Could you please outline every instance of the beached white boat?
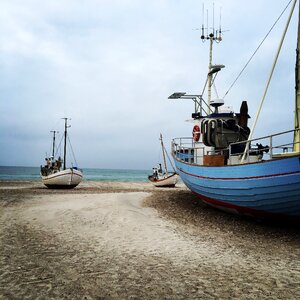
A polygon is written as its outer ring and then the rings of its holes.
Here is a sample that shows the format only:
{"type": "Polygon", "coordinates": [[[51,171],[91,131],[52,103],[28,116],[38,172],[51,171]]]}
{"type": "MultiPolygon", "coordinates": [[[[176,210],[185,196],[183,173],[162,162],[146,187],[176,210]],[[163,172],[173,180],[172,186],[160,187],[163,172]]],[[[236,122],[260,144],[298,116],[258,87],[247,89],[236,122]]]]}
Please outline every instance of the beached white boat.
{"type": "Polygon", "coordinates": [[[170,173],[168,172],[167,167],[165,155],[166,154],[168,155],[165,148],[163,143],[162,134],[160,134],[160,138],[163,156],[165,169],[164,173],[160,164],[156,167],[153,168],[153,174],[148,176],[148,178],[153,185],[157,187],[175,187],[176,184],[178,180],[178,176],[176,172],[170,173]]]}
{"type": "Polygon", "coordinates": [[[68,127],[67,122],[67,118],[64,118],[65,122],[64,141],[64,158],[58,157],[58,159],[55,159],[55,135],[56,131],[53,131],[53,143],[52,156],[49,158],[45,158],[46,162],[44,166],[41,166],[41,172],[40,172],[42,179],[43,183],[49,188],[58,188],[67,189],[76,187],[81,181],[83,177],[83,172],[76,167],[66,168],[67,138],[67,129],[68,127]]]}
{"type": "Polygon", "coordinates": [[[42,178],[43,182],[47,187],[52,188],[73,188],[77,186],[81,181],[83,176],[81,171],[77,169],[73,168],[67,168],[69,169],[59,171],[59,170],[48,175],[44,176],[42,174],[42,178]]]}
{"type": "Polygon", "coordinates": [[[152,182],[154,186],[159,187],[175,187],[176,184],[178,180],[178,175],[175,173],[171,173],[166,174],[163,174],[159,175],[159,173],[156,177],[153,175],[148,176],[148,179],[152,182]]]}

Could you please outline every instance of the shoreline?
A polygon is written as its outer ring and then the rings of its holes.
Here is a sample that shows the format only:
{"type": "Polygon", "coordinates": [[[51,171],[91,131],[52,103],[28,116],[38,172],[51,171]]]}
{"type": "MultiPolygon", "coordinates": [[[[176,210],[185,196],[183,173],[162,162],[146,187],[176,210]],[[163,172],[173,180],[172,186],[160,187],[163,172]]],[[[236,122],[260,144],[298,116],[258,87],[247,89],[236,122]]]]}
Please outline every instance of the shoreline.
{"type": "Polygon", "coordinates": [[[3,259],[0,263],[2,272],[0,276],[0,298],[49,298],[86,299],[105,298],[162,299],[202,298],[209,299],[222,298],[256,299],[297,298],[300,278],[299,258],[300,232],[299,227],[261,222],[224,213],[203,204],[185,187],[156,189],[150,183],[132,182],[83,182],[73,190],[49,190],[41,183],[0,181],[0,254],[3,259]]]}

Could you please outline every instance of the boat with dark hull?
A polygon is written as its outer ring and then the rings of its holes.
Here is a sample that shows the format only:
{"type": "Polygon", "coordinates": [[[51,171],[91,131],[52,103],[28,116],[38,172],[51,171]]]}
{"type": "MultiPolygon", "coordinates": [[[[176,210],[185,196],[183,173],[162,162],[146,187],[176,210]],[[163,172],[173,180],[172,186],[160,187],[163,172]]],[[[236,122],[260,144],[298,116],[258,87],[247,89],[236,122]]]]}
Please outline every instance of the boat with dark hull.
{"type": "MultiPolygon", "coordinates": [[[[187,138],[177,138],[172,140],[172,153],[177,171],[185,185],[204,202],[219,209],[235,213],[261,218],[300,220],[300,132],[299,128],[300,108],[299,78],[300,78],[299,64],[300,34],[298,29],[298,35],[296,67],[295,127],[291,130],[253,139],[252,136],[259,113],[257,115],[251,131],[248,127],[248,113],[247,102],[242,102],[240,113],[235,113],[231,110],[223,107],[223,99],[211,100],[211,89],[216,75],[224,66],[211,65],[212,51],[210,55],[209,69],[207,83],[208,97],[206,102],[202,95],[188,95],[184,93],[174,93],[168,98],[172,99],[189,98],[195,102],[195,111],[192,115],[194,124],[192,136],[187,138]]],[[[216,34],[212,33],[207,36],[202,35],[203,39],[210,40],[211,50],[214,41],[221,41],[221,31],[216,34]]],[[[295,0],[289,17],[288,24],[297,1],[295,0]]],[[[261,105],[267,91],[266,87],[261,105]]]]}
{"type": "Polygon", "coordinates": [[[42,178],[43,183],[49,188],[56,189],[71,189],[75,187],[82,181],[83,175],[81,170],[76,167],[72,167],[68,168],[66,167],[67,139],[67,129],[68,127],[67,122],[67,118],[64,118],[65,122],[64,139],[64,155],[63,160],[60,156],[55,160],[55,137],[56,131],[52,131],[53,133],[53,137],[52,156],[45,159],[46,161],[45,165],[41,167],[40,173],[42,178]]]}

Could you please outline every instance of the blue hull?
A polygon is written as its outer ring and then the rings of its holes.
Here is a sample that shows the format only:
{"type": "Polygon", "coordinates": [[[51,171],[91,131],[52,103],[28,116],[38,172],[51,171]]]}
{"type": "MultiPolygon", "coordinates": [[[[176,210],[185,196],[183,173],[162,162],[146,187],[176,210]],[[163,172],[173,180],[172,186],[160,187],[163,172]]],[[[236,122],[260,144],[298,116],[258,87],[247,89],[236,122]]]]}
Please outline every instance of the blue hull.
{"type": "Polygon", "coordinates": [[[199,196],[203,201],[218,208],[232,212],[248,215],[260,218],[270,218],[300,220],[300,156],[296,156],[254,163],[213,167],[190,164],[177,159],[175,154],[174,158],[178,174],[189,189],[199,196]]]}

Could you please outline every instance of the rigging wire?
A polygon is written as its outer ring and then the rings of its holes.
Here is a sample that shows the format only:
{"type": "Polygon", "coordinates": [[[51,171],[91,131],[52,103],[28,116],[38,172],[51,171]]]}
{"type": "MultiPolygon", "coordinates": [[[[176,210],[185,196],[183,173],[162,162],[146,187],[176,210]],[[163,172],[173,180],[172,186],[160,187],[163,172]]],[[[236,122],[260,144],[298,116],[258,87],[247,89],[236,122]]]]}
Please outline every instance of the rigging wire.
{"type": "Polygon", "coordinates": [[[57,156],[59,151],[60,151],[60,155],[58,156],[61,156],[61,146],[63,139],[63,135],[61,135],[60,141],[57,147],[56,148],[55,152],[55,156],[57,156]]]}
{"type": "Polygon", "coordinates": [[[67,136],[69,144],[71,149],[72,155],[74,159],[74,161],[76,165],[77,168],[78,164],[74,153],[72,145],[70,141],[69,135],[67,136]]]}
{"type": "MultiPolygon", "coordinates": [[[[53,125],[49,127],[51,128],[50,132],[51,132],[55,131],[57,134],[57,138],[59,135],[59,131],[55,128],[58,128],[59,125],[57,124],[61,121],[59,120],[57,120],[51,124],[53,125]]],[[[49,156],[47,152],[46,153],[46,157],[51,156],[50,154],[52,153],[53,147],[52,149],[53,145],[53,141],[51,138],[51,142],[49,148],[49,156]]],[[[55,150],[55,155],[56,155],[58,151],[58,147],[56,146],[54,150],[55,150]]]]}
{"type": "Polygon", "coordinates": [[[173,164],[172,163],[172,162],[167,151],[166,152],[166,148],[164,146],[164,150],[166,154],[170,164],[171,164],[171,165],[173,169],[175,173],[176,171],[176,170],[173,164]]]}
{"type": "Polygon", "coordinates": [[[229,88],[225,94],[223,98],[223,100],[235,84],[242,74],[257,52],[262,45],[273,29],[284,13],[292,1],[293,0],[290,0],[284,9],[274,23],[261,42],[252,55],[247,62],[238,75],[229,88]]]}
{"type": "Polygon", "coordinates": [[[156,158],[157,156],[157,162],[160,162],[162,158],[161,147],[159,147],[161,146],[157,147],[157,153],[156,158]]]}
{"type": "Polygon", "coordinates": [[[297,0],[294,0],[285,28],[279,44],[277,52],[272,66],[271,70],[265,89],[264,93],[260,102],[260,103],[254,122],[250,131],[250,135],[249,135],[243,155],[241,159],[241,163],[243,163],[247,154],[247,151],[249,151],[250,140],[252,139],[253,133],[256,126],[257,121],[268,90],[272,77],[282,46],[290,23],[297,0]]]}
{"type": "MultiPolygon", "coordinates": [[[[62,144],[64,137],[65,136],[61,135],[60,140],[58,144],[58,146],[56,146],[55,151],[55,157],[57,157],[59,153],[61,158],[61,152],[62,144]]],[[[67,136],[68,142],[70,146],[71,150],[72,156],[76,165],[77,167],[78,165],[73,149],[69,136],[68,134],[67,136]]]]}

